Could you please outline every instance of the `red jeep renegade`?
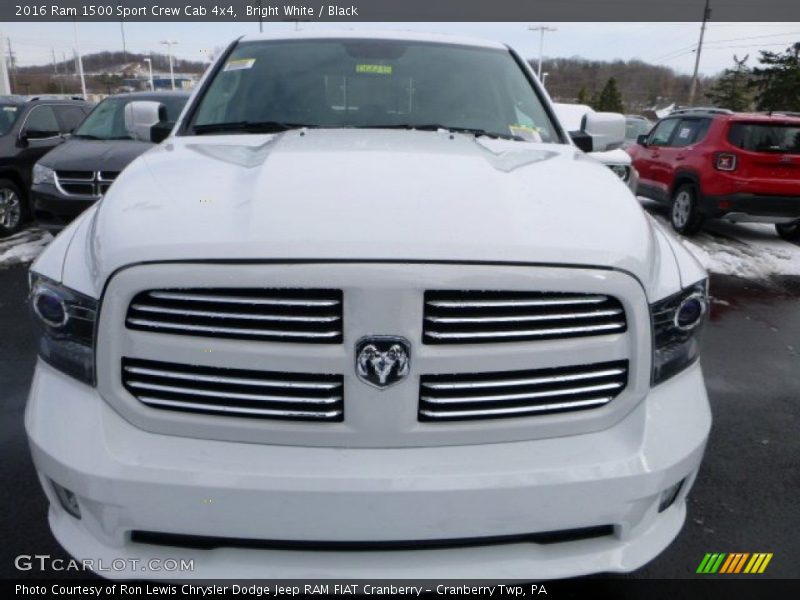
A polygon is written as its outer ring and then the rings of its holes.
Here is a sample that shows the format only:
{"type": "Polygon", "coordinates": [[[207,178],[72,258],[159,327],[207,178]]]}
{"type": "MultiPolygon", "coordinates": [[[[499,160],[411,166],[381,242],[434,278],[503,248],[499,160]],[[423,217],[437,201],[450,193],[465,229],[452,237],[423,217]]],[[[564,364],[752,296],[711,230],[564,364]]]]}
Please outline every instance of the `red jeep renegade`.
{"type": "Polygon", "coordinates": [[[792,241],[800,241],[800,117],[783,114],[746,114],[714,109],[684,109],[675,112],[658,122],[648,135],[639,136],[636,144],[627,149],[640,176],[637,194],[671,205],[670,216],[674,230],[689,236],[699,231],[705,218],[721,218],[735,222],[774,222],[779,236],[792,241]]]}

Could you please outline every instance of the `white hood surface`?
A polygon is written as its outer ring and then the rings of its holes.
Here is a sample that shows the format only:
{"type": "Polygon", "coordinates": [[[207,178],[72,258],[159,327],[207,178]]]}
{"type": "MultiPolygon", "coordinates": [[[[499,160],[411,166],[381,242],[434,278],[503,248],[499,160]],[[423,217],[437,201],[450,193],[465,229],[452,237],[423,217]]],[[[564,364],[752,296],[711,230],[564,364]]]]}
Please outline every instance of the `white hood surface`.
{"type": "Polygon", "coordinates": [[[123,172],[99,207],[91,241],[94,276],[102,282],[116,270],[133,263],[192,260],[347,260],[507,262],[611,267],[628,271],[645,283],[653,278],[655,243],[652,230],[634,196],[613,173],[572,146],[499,140],[442,132],[348,129],[307,129],[275,135],[199,136],[174,137],[140,157],[123,172]]]}

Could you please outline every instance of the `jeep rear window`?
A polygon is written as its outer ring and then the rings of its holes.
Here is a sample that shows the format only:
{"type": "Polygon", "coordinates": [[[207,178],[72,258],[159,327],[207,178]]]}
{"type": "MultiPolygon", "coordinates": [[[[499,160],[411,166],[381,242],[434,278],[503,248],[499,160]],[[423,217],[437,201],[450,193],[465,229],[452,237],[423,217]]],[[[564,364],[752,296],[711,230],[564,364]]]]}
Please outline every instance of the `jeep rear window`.
{"type": "Polygon", "coordinates": [[[389,40],[325,40],[277,40],[240,43],[221,65],[198,104],[188,131],[223,132],[214,125],[272,123],[338,128],[362,127],[366,128],[441,127],[480,130],[499,136],[516,136],[543,142],[561,142],[559,135],[532,85],[508,50],[432,43],[389,40]]]}
{"type": "Polygon", "coordinates": [[[756,123],[737,122],[731,124],[728,137],[730,143],[744,150],[759,152],[792,153],[800,154],[800,125],[756,123]]]}
{"type": "Polygon", "coordinates": [[[4,105],[0,105],[0,135],[4,135],[9,132],[15,121],[19,113],[18,106],[14,105],[2,104],[4,105]]]}

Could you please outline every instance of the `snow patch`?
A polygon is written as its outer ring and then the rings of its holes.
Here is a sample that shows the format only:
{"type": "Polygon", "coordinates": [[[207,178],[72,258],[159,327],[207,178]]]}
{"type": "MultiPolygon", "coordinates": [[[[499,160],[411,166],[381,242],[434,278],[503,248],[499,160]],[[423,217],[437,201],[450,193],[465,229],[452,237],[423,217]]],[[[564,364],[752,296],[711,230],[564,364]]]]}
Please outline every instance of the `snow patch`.
{"type": "Polygon", "coordinates": [[[0,239],[0,266],[7,266],[20,263],[27,263],[33,261],[50,242],[54,238],[49,232],[35,228],[30,228],[7,238],[0,239]]]}
{"type": "MultiPolygon", "coordinates": [[[[763,224],[735,224],[722,221],[711,221],[706,223],[702,232],[690,238],[677,235],[681,242],[703,265],[710,272],[757,280],[764,280],[777,275],[789,275],[800,276],[800,247],[779,238],[773,225],[763,224]]],[[[663,209],[642,198],[643,205],[658,221],[671,231],[671,226],[668,220],[663,214],[663,209]]]]}

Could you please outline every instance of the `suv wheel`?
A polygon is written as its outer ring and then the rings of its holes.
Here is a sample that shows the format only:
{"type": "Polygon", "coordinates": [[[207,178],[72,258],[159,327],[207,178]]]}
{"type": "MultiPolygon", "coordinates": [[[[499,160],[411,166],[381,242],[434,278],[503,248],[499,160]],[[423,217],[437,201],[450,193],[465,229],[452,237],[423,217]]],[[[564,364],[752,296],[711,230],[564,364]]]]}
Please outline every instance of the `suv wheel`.
{"type": "Polygon", "coordinates": [[[696,233],[701,229],[704,217],[699,211],[695,186],[691,184],[684,184],[677,188],[673,196],[670,211],[670,218],[673,228],[679,233],[685,235],[692,235],[696,233]]]}
{"type": "Polygon", "coordinates": [[[10,235],[19,231],[23,223],[24,211],[23,196],[15,184],[8,180],[0,179],[0,237],[4,237],[10,235]]]}
{"type": "Polygon", "coordinates": [[[785,240],[793,242],[800,242],[800,220],[789,223],[778,224],[774,225],[779,236],[785,240]]]}

